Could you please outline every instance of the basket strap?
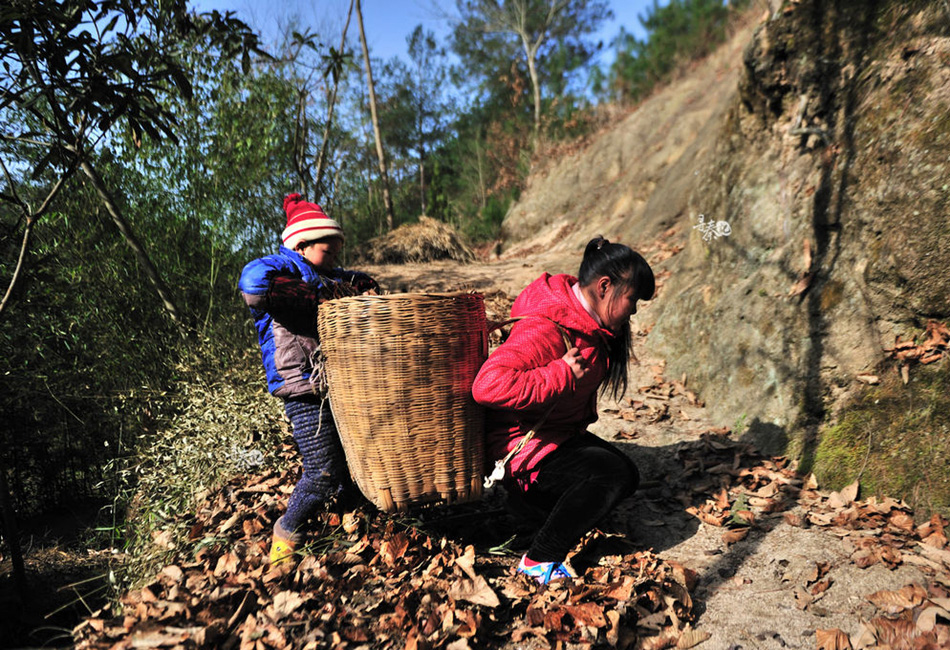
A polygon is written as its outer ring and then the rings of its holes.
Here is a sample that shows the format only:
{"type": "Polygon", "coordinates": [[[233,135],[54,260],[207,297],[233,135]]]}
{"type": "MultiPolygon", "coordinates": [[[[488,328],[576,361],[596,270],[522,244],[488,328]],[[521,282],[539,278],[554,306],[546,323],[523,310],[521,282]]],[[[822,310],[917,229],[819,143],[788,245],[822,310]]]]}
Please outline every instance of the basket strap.
{"type": "MultiPolygon", "coordinates": [[[[489,489],[498,481],[503,479],[507,463],[525,447],[547,420],[557,403],[555,399],[536,424],[524,435],[515,448],[508,452],[504,458],[496,461],[493,470],[489,476],[484,479],[484,488],[489,489]]],[[[566,347],[566,353],[573,347],[567,328],[546,316],[526,316],[513,318],[500,323],[495,323],[489,328],[490,332],[525,318],[533,317],[544,318],[554,324],[560,332],[566,347]]]]}

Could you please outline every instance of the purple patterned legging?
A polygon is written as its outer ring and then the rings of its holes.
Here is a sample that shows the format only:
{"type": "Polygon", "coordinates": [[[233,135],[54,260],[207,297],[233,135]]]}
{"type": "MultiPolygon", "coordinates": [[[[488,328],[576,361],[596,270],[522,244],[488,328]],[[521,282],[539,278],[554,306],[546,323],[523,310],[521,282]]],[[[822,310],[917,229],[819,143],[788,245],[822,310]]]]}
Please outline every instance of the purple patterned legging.
{"type": "Polygon", "coordinates": [[[291,422],[295,441],[302,457],[303,472],[289,499],[286,513],[279,522],[281,527],[289,533],[299,532],[309,517],[327,501],[339,495],[350,481],[344,453],[328,402],[315,398],[290,399],[285,402],[285,411],[291,422]]]}

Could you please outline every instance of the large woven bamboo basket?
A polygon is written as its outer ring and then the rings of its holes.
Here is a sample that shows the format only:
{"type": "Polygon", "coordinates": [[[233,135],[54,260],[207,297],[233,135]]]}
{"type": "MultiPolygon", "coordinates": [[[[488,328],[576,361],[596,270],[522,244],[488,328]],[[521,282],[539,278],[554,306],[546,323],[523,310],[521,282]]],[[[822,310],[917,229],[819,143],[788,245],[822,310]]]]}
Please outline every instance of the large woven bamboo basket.
{"type": "Polygon", "coordinates": [[[379,296],[363,295],[328,301],[319,308],[318,330],[325,359],[331,406],[353,478],[364,495],[384,512],[403,511],[418,505],[469,501],[481,498],[484,460],[483,412],[471,396],[472,383],[487,354],[487,329],[483,296],[471,293],[427,294],[405,293],[379,296]]]}

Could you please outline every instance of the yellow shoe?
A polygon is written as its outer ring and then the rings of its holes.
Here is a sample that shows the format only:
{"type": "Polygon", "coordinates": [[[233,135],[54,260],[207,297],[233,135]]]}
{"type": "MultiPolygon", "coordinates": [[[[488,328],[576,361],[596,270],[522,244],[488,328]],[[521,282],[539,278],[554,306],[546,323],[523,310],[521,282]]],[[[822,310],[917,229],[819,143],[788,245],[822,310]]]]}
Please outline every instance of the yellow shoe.
{"type": "Polygon", "coordinates": [[[274,536],[269,557],[270,564],[274,567],[280,566],[294,562],[294,556],[296,549],[296,543],[274,536]]]}

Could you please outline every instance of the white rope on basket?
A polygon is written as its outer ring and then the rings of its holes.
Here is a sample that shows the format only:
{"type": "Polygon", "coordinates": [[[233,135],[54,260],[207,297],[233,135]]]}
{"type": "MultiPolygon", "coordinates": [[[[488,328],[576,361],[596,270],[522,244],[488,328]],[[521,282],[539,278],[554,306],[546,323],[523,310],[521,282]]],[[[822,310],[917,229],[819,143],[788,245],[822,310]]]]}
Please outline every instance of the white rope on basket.
{"type": "MultiPolygon", "coordinates": [[[[538,422],[524,435],[515,448],[508,452],[504,458],[496,461],[491,474],[484,479],[484,489],[489,489],[504,478],[506,465],[516,455],[522,451],[527,444],[544,424],[558,402],[554,401],[538,422]]],[[[548,320],[556,326],[561,334],[566,347],[566,353],[573,347],[569,338],[567,328],[553,320],[544,316],[535,316],[548,320]]],[[[531,316],[515,318],[498,324],[492,327],[491,330],[497,329],[511,323],[531,316]]]]}

